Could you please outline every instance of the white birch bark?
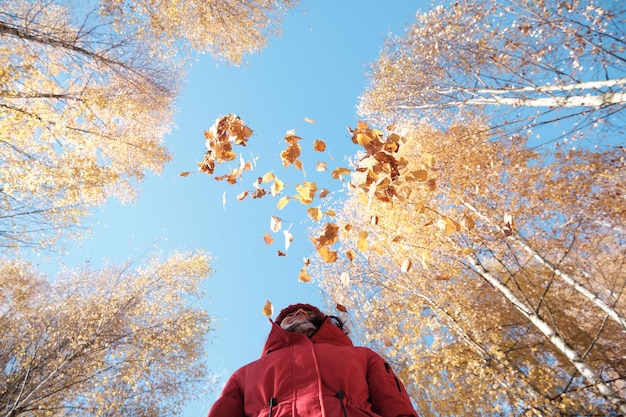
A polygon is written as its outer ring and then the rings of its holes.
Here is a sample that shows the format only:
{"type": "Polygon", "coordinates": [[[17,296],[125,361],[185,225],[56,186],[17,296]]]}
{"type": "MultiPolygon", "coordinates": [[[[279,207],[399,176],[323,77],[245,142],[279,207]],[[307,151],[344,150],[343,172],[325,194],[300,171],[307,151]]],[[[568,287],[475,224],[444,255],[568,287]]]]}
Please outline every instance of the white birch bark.
{"type": "Polygon", "coordinates": [[[473,270],[490,284],[498,291],[525,317],[540,331],[544,334],[549,341],[562,353],[563,353],[589,383],[591,385],[595,386],[602,395],[613,404],[622,416],[626,416],[626,399],[622,397],[609,385],[605,382],[595,370],[582,357],[575,349],[571,346],[544,320],[531,308],[518,298],[515,295],[511,290],[483,267],[476,255],[468,255],[467,258],[473,270]]]}
{"type": "MultiPolygon", "coordinates": [[[[536,260],[542,265],[546,267],[557,276],[598,307],[608,315],[612,319],[626,329],[626,317],[605,302],[598,296],[578,282],[568,274],[558,268],[548,261],[514,234],[507,237],[507,239],[511,240],[532,256],[536,260]]],[[[501,227],[479,211],[475,207],[468,203],[464,202],[463,205],[470,210],[477,216],[504,234],[502,227],[501,227]]]]}

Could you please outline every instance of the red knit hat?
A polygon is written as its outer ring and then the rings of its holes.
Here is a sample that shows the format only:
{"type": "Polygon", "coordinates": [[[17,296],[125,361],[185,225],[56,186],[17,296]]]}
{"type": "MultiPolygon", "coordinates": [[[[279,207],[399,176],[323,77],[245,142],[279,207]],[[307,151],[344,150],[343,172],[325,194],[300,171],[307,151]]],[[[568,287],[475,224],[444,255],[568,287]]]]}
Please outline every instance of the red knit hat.
{"type": "Polygon", "coordinates": [[[280,311],[280,312],[274,321],[279,325],[285,317],[289,314],[298,310],[301,309],[312,312],[317,316],[322,319],[325,317],[325,314],[321,312],[318,308],[310,304],[298,303],[299,304],[294,304],[287,307],[280,311]]]}

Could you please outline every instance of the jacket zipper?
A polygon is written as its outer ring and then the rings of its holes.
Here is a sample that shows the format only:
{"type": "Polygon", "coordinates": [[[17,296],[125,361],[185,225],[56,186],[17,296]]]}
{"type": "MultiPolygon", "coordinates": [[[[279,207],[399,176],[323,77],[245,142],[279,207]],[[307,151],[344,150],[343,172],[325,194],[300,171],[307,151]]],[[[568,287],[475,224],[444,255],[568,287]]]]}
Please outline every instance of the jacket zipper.
{"type": "Polygon", "coordinates": [[[268,417],[272,417],[273,413],[273,407],[277,405],[277,403],[278,403],[276,398],[272,396],[268,401],[269,410],[269,414],[268,417]]]}
{"type": "Polygon", "coordinates": [[[347,417],[347,412],[344,400],[345,398],[345,393],[341,390],[339,390],[335,395],[340,401],[344,417],[347,417]]]}

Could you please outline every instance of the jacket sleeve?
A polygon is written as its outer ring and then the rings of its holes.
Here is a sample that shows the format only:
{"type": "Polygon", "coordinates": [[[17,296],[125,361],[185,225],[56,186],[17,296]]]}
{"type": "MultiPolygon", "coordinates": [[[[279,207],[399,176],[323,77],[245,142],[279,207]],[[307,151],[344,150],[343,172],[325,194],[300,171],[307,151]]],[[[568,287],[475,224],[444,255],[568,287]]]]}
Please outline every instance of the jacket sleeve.
{"type": "Polygon", "coordinates": [[[244,402],[243,393],[240,387],[237,377],[237,373],[234,373],[226,383],[218,399],[213,405],[208,413],[208,417],[245,417],[244,412],[244,402]]]}
{"type": "Polygon", "coordinates": [[[379,414],[383,417],[419,417],[414,409],[404,386],[394,373],[388,363],[380,356],[376,353],[370,350],[368,356],[368,365],[367,380],[369,387],[370,398],[372,402],[373,411],[379,414]]]}

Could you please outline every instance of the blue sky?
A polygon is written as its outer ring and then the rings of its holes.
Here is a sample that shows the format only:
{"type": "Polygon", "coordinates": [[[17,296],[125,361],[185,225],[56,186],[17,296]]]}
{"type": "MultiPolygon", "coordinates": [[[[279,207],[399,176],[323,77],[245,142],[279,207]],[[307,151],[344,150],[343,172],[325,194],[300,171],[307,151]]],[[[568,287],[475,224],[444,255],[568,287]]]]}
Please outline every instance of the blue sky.
{"type": "MultiPolygon", "coordinates": [[[[193,65],[178,105],[175,129],[165,138],[175,157],[160,176],[149,176],[142,185],[138,200],[128,207],[112,202],[94,214],[91,236],[62,260],[69,266],[88,260],[97,266],[103,258],[120,261],[156,251],[165,255],[176,250],[206,249],[215,259],[212,265],[216,271],[207,281],[204,304],[209,312],[217,317],[218,328],[207,351],[211,370],[222,377],[214,393],[199,403],[191,404],[184,413],[184,417],[205,416],[226,378],[240,366],[258,358],[269,329],[267,318],[260,311],[268,298],[277,310],[291,303],[306,302],[324,306],[314,281],[305,285],[296,279],[305,258],[315,255],[305,232],[312,225],[305,215],[306,207],[293,200],[283,211],[276,208],[277,199],[270,197],[240,202],[234,197],[245,189],[252,189],[252,181],[270,170],[285,182],[288,195],[294,193],[294,185],[305,180],[336,191],[342,187],[341,181],[329,179],[332,168],[348,165],[345,160],[359,149],[351,141],[346,125],[355,126],[358,119],[355,110],[357,99],[366,86],[365,70],[377,57],[388,33],[402,34],[419,9],[428,9],[428,2],[400,0],[385,2],[340,0],[305,1],[286,16],[281,37],[271,39],[268,48],[239,67],[218,64],[209,56],[202,56],[193,65]],[[243,152],[244,159],[258,158],[255,171],[245,173],[242,183],[232,186],[201,173],[180,177],[179,172],[194,171],[205,150],[203,133],[218,117],[236,112],[254,132],[243,152]],[[303,160],[306,173],[282,166],[279,155],[285,147],[285,132],[292,129],[302,138],[303,160]],[[263,241],[264,234],[270,232],[270,219],[273,215],[283,218],[283,228],[291,228],[294,239],[286,257],[277,257],[277,249],[285,251],[282,233],[274,234],[275,242],[269,247],[263,241]],[[313,153],[313,142],[318,138],[327,143],[326,153],[313,153]],[[314,172],[317,160],[328,162],[328,172],[314,172]],[[305,118],[316,120],[315,124],[306,122],[305,118]]],[[[337,192],[329,198],[336,200],[342,195],[337,192]]],[[[217,173],[227,173],[223,166],[217,173]]]]}

